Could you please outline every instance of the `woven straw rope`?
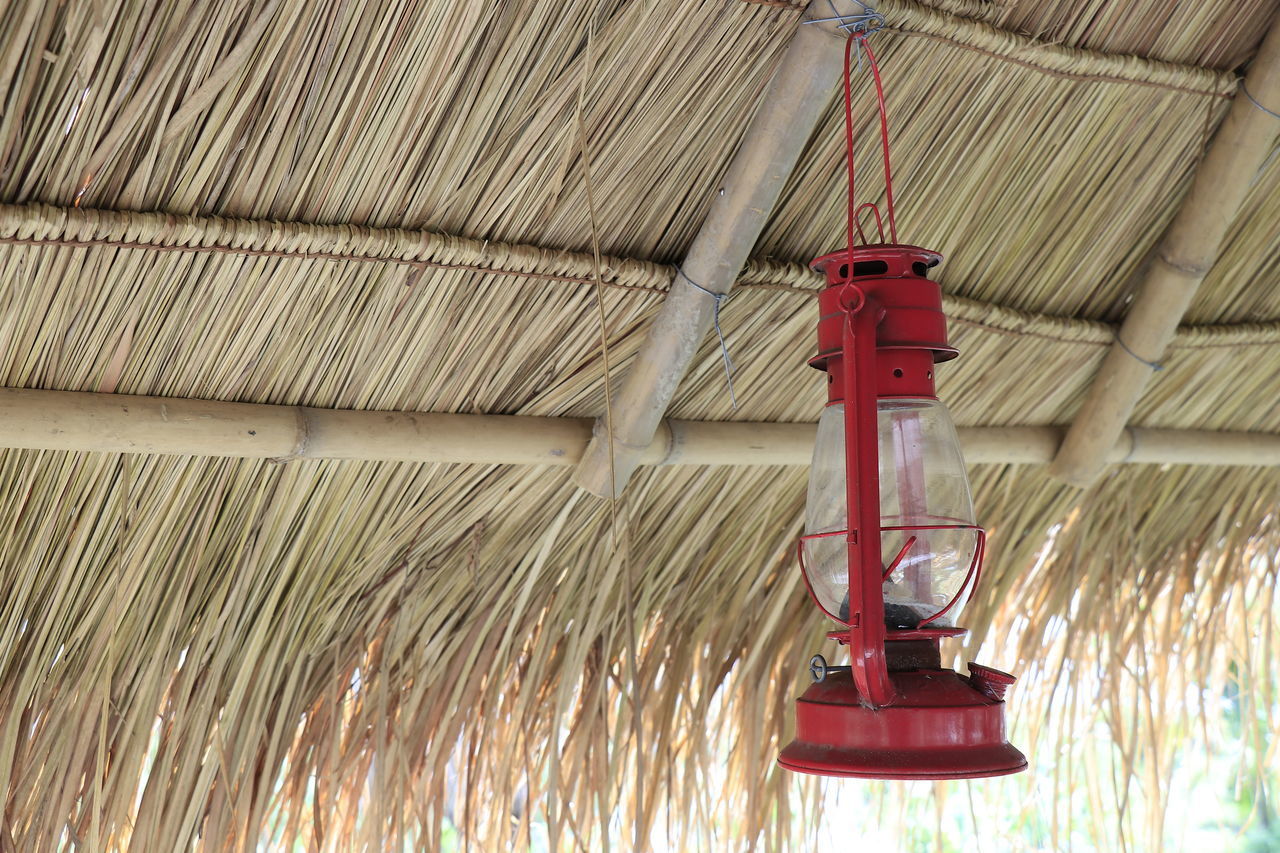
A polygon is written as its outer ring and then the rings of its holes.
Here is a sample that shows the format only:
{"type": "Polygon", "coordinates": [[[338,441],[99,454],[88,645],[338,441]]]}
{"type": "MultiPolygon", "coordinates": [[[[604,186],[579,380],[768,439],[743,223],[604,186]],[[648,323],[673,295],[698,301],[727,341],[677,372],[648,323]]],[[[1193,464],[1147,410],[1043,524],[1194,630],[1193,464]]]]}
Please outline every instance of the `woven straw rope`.
{"type": "MultiPolygon", "coordinates": [[[[940,41],[996,59],[1061,78],[1085,81],[1149,86],[1189,94],[1226,98],[1233,95],[1240,79],[1233,74],[1188,64],[1166,62],[1137,56],[1113,54],[1049,43],[995,27],[974,18],[932,8],[907,0],[880,0],[874,5],[888,20],[886,31],[905,36],[940,41]]],[[[809,3],[764,2],[760,5],[803,10],[809,3]]],[[[971,4],[953,5],[954,12],[976,13],[971,4]]]]}
{"type": "MultiPolygon", "coordinates": [[[[422,231],[246,220],[62,208],[45,205],[0,205],[0,244],[76,248],[99,247],[158,252],[190,252],[358,263],[391,263],[585,285],[594,284],[592,255],[525,245],[490,242],[422,231]]],[[[1106,346],[1114,340],[1114,326],[1097,321],[1047,316],[947,294],[943,299],[951,321],[1010,336],[1038,337],[1069,345],[1106,346]]],[[[1180,329],[1173,347],[1187,349],[1272,345],[1280,343],[1280,322],[1185,327],[1180,329]]],[[[821,285],[821,277],[802,264],[752,259],[739,277],[738,288],[773,291],[809,299],[821,285]]],[[[605,286],[651,293],[665,293],[675,273],[673,267],[648,261],[603,256],[601,273],[605,286]]]]}

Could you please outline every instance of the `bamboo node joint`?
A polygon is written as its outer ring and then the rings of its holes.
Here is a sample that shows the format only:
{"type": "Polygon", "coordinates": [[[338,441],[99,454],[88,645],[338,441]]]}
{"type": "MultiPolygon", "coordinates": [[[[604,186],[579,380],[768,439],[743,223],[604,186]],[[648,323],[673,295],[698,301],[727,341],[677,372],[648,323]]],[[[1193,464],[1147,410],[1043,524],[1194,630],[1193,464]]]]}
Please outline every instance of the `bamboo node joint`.
{"type": "Polygon", "coordinates": [[[305,458],[309,450],[311,441],[311,423],[304,406],[294,407],[296,421],[295,440],[294,445],[289,454],[272,460],[278,463],[286,463],[298,459],[305,458]]]}
{"type": "Polygon", "coordinates": [[[1172,259],[1165,251],[1161,251],[1158,256],[1160,261],[1170,268],[1191,278],[1202,279],[1207,275],[1212,268],[1212,263],[1202,264],[1189,263],[1172,259]]]}

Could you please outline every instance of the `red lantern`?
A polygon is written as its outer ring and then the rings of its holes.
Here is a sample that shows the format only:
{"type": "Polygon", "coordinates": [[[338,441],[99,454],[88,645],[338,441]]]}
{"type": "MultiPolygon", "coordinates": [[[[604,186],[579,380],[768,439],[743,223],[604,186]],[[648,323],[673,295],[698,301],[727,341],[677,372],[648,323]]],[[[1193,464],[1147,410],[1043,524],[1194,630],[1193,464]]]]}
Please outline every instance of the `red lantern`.
{"type": "Polygon", "coordinates": [[[828,667],[820,655],[810,663],[815,682],[797,701],[797,736],[778,757],[783,768],[822,775],[894,779],[951,779],[1006,775],[1026,769],[1026,757],[1006,741],[1003,695],[1014,677],[971,662],[967,678],[941,666],[940,641],[966,633],[955,621],[980,577],[986,534],[975,522],[969,485],[954,425],[934,390],[934,366],[958,356],[948,342],[940,290],[927,274],[942,259],[935,252],[897,243],[884,98],[874,54],[866,43],[868,16],[852,16],[853,28],[845,53],[845,109],[849,164],[848,249],[815,259],[813,267],[826,275],[826,286],[819,296],[818,354],[810,363],[828,374],[828,404],[820,419],[810,478],[805,535],[800,542],[801,566],[813,601],[843,628],[827,635],[850,649],[850,666],[828,667]],[[849,72],[851,48],[861,44],[868,58],[879,103],[890,242],[855,247],[858,213],[870,207],[879,227],[880,213],[874,204],[857,205],[854,198],[853,127],[849,72]]]}
{"type": "Polygon", "coordinates": [[[968,678],[940,666],[940,640],[964,634],[954,619],[980,577],[985,535],[975,523],[967,477],[950,414],[934,393],[934,366],[958,355],[948,343],[939,287],[925,275],[941,259],[935,253],[907,245],[874,245],[824,256],[813,263],[828,281],[820,296],[819,353],[810,363],[828,374],[828,404],[820,421],[809,485],[806,532],[800,543],[802,569],[813,601],[843,628],[828,635],[850,648],[851,666],[827,668],[821,657],[814,658],[814,683],[797,702],[797,739],[784,749],[778,761],[787,769],[824,775],[898,779],[945,779],[1003,775],[1025,769],[1027,759],[1005,739],[1003,693],[1014,677],[971,663],[968,678]]]}

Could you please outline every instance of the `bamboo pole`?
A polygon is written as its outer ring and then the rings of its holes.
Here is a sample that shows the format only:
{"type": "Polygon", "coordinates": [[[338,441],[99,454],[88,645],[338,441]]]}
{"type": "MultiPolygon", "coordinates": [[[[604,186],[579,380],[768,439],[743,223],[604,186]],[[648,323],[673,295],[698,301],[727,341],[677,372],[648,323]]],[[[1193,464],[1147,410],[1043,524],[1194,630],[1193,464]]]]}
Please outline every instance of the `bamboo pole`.
{"type": "Polygon", "coordinates": [[[1108,462],[1108,451],[1118,440],[1153,372],[1158,368],[1195,293],[1217,259],[1223,241],[1257,173],[1269,155],[1280,125],[1280,20],[1272,26],[1235,97],[1231,109],[1206,152],[1190,190],[1153,259],[1140,290],[1049,471],[1056,477],[1080,487],[1093,482],[1108,462]]]}
{"type": "Polygon", "coordinates": [[[0,445],[14,448],[212,456],[286,460],[307,458],[394,461],[568,465],[580,458],[590,436],[591,420],[582,419],[329,410],[300,407],[106,394],[14,389],[0,389],[0,445]]]}
{"type": "MultiPolygon", "coordinates": [[[[575,466],[584,457],[594,423],[591,419],[379,411],[345,411],[299,407],[63,391],[0,389],[0,447],[39,450],[205,456],[280,460],[317,459],[437,463],[575,466]]],[[[815,424],[663,421],[654,439],[636,455],[642,465],[806,466],[811,461],[815,424]]],[[[1200,431],[1129,429],[1108,452],[1108,462],[1280,467],[1280,435],[1200,431]]],[[[1064,431],[1059,427],[963,427],[959,431],[964,456],[972,464],[1046,464],[1052,459],[1064,431]]]]}
{"type": "MultiPolygon", "coordinates": [[[[641,449],[649,446],[690,363],[712,326],[719,294],[728,294],[768,219],[783,188],[829,101],[840,74],[843,40],[819,25],[799,25],[746,131],[709,213],[680,265],[684,274],[675,279],[636,359],[613,396],[611,429],[601,421],[574,478],[580,487],[599,496],[617,495],[623,490],[640,461],[641,449]]],[[[811,5],[806,19],[832,14],[829,2],[823,1],[811,5]]]]}

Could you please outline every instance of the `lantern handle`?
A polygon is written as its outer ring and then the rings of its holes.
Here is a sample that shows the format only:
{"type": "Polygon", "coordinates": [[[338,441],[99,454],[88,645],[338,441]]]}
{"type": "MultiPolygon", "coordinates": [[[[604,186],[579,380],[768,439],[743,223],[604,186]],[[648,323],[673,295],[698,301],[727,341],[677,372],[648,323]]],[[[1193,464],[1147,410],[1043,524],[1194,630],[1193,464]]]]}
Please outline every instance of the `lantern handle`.
{"type": "Polygon", "coordinates": [[[857,204],[855,190],[856,182],[854,124],[851,76],[853,50],[865,51],[874,82],[879,118],[885,189],[885,204],[889,230],[890,243],[897,244],[895,208],[893,190],[887,110],[878,61],[866,38],[881,27],[872,29],[865,27],[851,31],[845,47],[843,61],[843,94],[846,142],[848,219],[847,224],[847,246],[851,268],[856,232],[864,245],[869,243],[859,221],[863,208],[870,207],[875,212],[880,242],[884,243],[884,232],[879,206],[872,202],[857,204]]]}

